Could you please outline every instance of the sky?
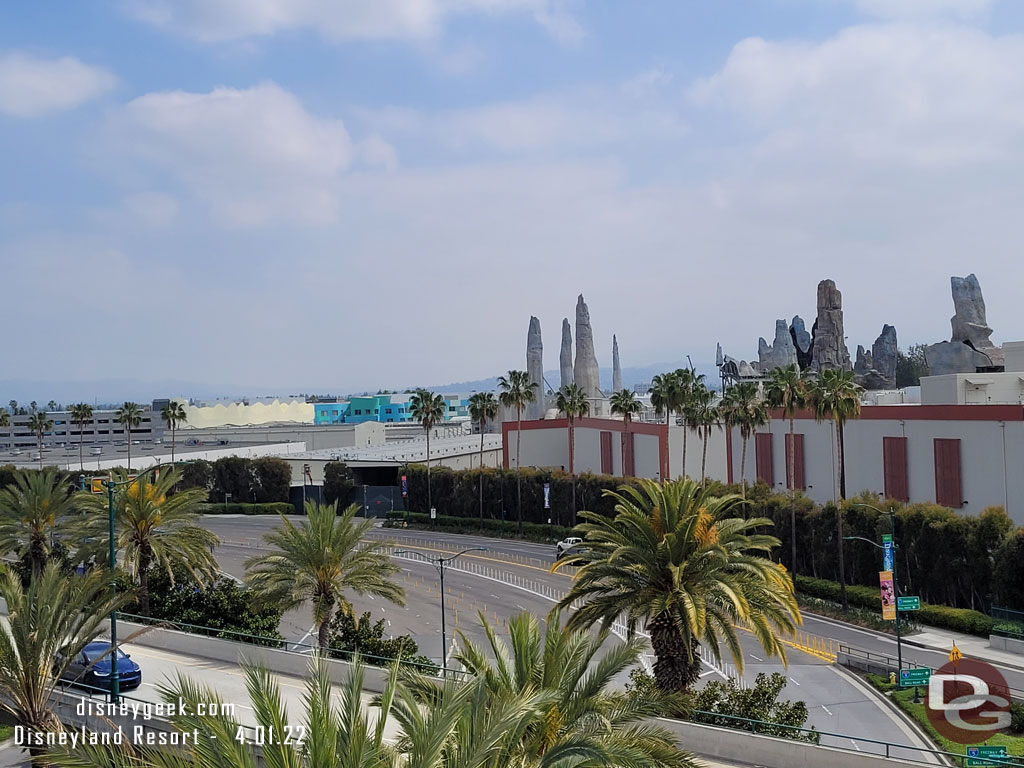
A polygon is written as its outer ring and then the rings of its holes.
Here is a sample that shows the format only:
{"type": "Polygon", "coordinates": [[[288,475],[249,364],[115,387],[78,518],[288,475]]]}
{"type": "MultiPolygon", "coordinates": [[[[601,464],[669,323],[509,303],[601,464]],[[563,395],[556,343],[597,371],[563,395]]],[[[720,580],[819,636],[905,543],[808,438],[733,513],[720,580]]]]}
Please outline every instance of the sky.
{"type": "Polygon", "coordinates": [[[40,0],[0,4],[0,322],[8,333],[0,363],[0,381],[81,384],[111,379],[196,385],[206,392],[289,390],[331,392],[472,380],[523,367],[529,317],[541,318],[547,369],[557,368],[561,320],[586,295],[601,365],[610,365],[612,333],[617,334],[624,367],[685,358],[712,363],[717,341],[735,358],[756,359],[758,335],[771,340],[776,319],[800,314],[812,325],[818,280],[832,278],[843,294],[848,346],[870,345],[886,322],[896,326],[901,346],[950,337],[950,275],[978,274],[996,343],[1024,338],[1018,306],[1024,263],[1019,257],[1024,193],[1024,4],[1017,0],[433,0],[40,0]]]}

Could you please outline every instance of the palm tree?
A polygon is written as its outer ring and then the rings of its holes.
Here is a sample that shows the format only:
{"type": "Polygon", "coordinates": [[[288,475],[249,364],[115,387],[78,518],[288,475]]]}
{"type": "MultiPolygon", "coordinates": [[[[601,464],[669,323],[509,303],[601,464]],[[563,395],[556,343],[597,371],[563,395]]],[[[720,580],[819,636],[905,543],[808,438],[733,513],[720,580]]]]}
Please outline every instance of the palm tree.
{"type": "Polygon", "coordinates": [[[715,393],[706,387],[702,382],[698,382],[691,391],[684,418],[684,422],[696,427],[702,439],[703,447],[701,466],[701,483],[703,486],[706,476],[706,461],[708,444],[712,428],[717,425],[720,418],[719,411],[715,404],[715,393]]]}
{"type": "MultiPolygon", "coordinates": [[[[50,563],[25,586],[9,566],[0,569],[0,594],[6,602],[8,621],[0,623],[0,708],[26,729],[38,731],[61,730],[61,723],[51,708],[57,682],[70,663],[99,632],[111,612],[121,607],[127,596],[116,597],[109,589],[109,573],[102,569],[95,569],[80,577],[68,578],[55,563],[50,563]]],[[[42,748],[34,747],[30,749],[34,765],[43,765],[42,748]]]]}
{"type": "Polygon", "coordinates": [[[10,415],[5,408],[0,407],[0,427],[5,428],[10,427],[10,415]]]}
{"type": "Polygon", "coordinates": [[[83,443],[84,437],[84,428],[92,422],[94,413],[93,408],[89,403],[84,403],[73,404],[70,408],[70,421],[79,428],[80,469],[84,471],[83,443]]]}
{"type": "Polygon", "coordinates": [[[663,410],[665,412],[666,424],[670,422],[671,412],[678,398],[678,384],[674,373],[665,373],[653,376],[648,393],[651,398],[651,403],[655,410],[656,415],[660,416],[663,410]]]}
{"type": "Polygon", "coordinates": [[[18,403],[15,399],[11,399],[8,404],[10,408],[11,415],[17,415],[18,411],[18,403]]]}
{"type": "Polygon", "coordinates": [[[373,519],[353,520],[359,508],[355,503],[339,514],[336,504],[322,505],[310,500],[305,506],[306,518],[297,526],[282,515],[280,525],[263,538],[268,544],[276,547],[276,551],[249,559],[246,563],[248,583],[254,590],[288,610],[308,602],[312,602],[314,622],[317,626],[320,653],[325,656],[329,647],[331,621],[337,609],[350,612],[352,608],[345,595],[345,591],[380,597],[404,606],[404,590],[390,578],[400,570],[388,556],[389,541],[362,541],[373,526],[373,519]]]}
{"type": "Polygon", "coordinates": [[[21,472],[14,474],[14,483],[0,491],[0,554],[14,553],[19,559],[28,555],[32,574],[39,577],[50,557],[55,537],[69,530],[73,521],[74,506],[69,486],[55,468],[48,468],[38,472],[21,472]]]}
{"type": "Polygon", "coordinates": [[[59,410],[58,405],[59,405],[56,401],[51,399],[48,403],[47,406],[48,411],[53,412],[59,410]]]}
{"type": "Polygon", "coordinates": [[[39,466],[41,471],[43,463],[42,461],[43,443],[45,434],[53,429],[54,425],[53,420],[49,419],[46,412],[38,411],[33,412],[28,421],[28,427],[37,436],[39,466]]]}
{"type": "Polygon", "coordinates": [[[175,433],[177,428],[187,422],[187,414],[183,406],[180,401],[172,400],[165,405],[161,410],[161,417],[167,427],[171,432],[171,447],[172,451],[171,460],[173,465],[175,458],[175,433]]]}
{"type": "MultiPolygon", "coordinates": [[[[555,608],[542,626],[536,616],[523,612],[508,621],[508,643],[484,619],[483,623],[489,647],[486,651],[472,643],[460,631],[461,647],[455,657],[468,673],[485,684],[490,700],[496,702],[543,694],[527,728],[508,744],[513,760],[507,764],[519,766],[585,765],[590,766],[694,766],[693,759],[679,748],[671,732],[648,721],[664,713],[659,698],[644,701],[617,688],[616,679],[638,663],[643,644],[636,638],[608,647],[609,629],[594,633],[583,630],[569,630],[563,627],[560,612],[555,608]]],[[[423,705],[444,699],[442,682],[420,676],[409,681],[423,705]]]]}
{"type": "MultiPolygon", "coordinates": [[[[406,682],[399,679],[397,664],[386,679],[382,693],[374,697],[372,714],[362,702],[364,667],[357,658],[341,685],[333,688],[330,671],[321,657],[311,659],[300,719],[284,706],[280,683],[263,668],[247,665],[242,668],[259,733],[284,736],[256,747],[252,738],[241,744],[236,736],[242,728],[218,690],[194,682],[179,672],[170,682],[156,686],[162,700],[175,713],[170,719],[178,733],[190,735],[171,753],[164,748],[134,745],[127,738],[117,747],[82,744],[52,752],[56,764],[72,768],[250,768],[261,763],[278,768],[496,768],[524,764],[513,761],[520,751],[518,746],[536,724],[547,693],[531,691],[515,696],[493,697],[481,677],[441,683],[436,696],[424,707],[406,682]],[[385,738],[393,727],[397,732],[393,738],[385,738]],[[300,723],[305,737],[297,739],[300,723]],[[196,714],[205,710],[219,714],[196,714]]],[[[595,763],[575,761],[571,765],[587,766],[595,763]]]]}
{"type": "Polygon", "coordinates": [[[585,391],[575,383],[560,387],[556,397],[556,406],[559,411],[565,413],[568,420],[568,442],[569,470],[572,482],[572,524],[576,525],[576,484],[574,468],[574,422],[577,417],[582,417],[589,413],[590,404],[585,391]]]}
{"type": "Polygon", "coordinates": [[[687,439],[689,429],[691,425],[688,419],[690,404],[698,387],[703,386],[704,380],[704,374],[696,374],[694,370],[689,368],[680,368],[673,373],[677,381],[675,406],[682,418],[683,423],[682,442],[682,474],[686,476],[687,439]]]}
{"type": "Polygon", "coordinates": [[[499,377],[498,382],[500,390],[499,401],[505,408],[515,408],[517,416],[516,449],[517,495],[517,529],[520,536],[522,532],[521,473],[520,460],[522,436],[521,425],[521,414],[527,405],[535,401],[537,397],[536,389],[538,384],[530,380],[529,374],[525,371],[510,370],[507,377],[503,376],[499,377]]]}
{"type": "Polygon", "coordinates": [[[434,426],[445,418],[445,402],[442,396],[422,389],[415,391],[410,400],[410,412],[413,419],[420,422],[426,433],[426,454],[428,497],[428,509],[433,510],[431,493],[430,474],[430,434],[434,426]]]}
{"type": "MultiPolygon", "coordinates": [[[[200,512],[209,495],[205,487],[175,491],[182,472],[172,467],[155,478],[149,473],[141,475],[120,493],[115,509],[115,543],[125,569],[138,585],[138,605],[142,615],[149,616],[149,578],[152,567],[165,572],[173,585],[175,570],[183,570],[201,586],[211,585],[220,573],[213,553],[219,542],[218,536],[197,524],[200,512]]],[[[80,524],[83,556],[95,556],[98,562],[104,562],[108,538],[107,496],[81,492],[74,496],[78,507],[87,513],[80,524]]],[[[121,472],[115,480],[127,481],[127,476],[121,472]]]]}
{"type": "Polygon", "coordinates": [[[796,364],[784,367],[779,367],[771,370],[766,388],[766,396],[770,405],[781,410],[785,418],[789,419],[789,443],[787,447],[787,485],[791,492],[791,541],[792,553],[791,567],[796,573],[797,554],[796,515],[795,498],[796,488],[795,465],[795,413],[807,404],[807,381],[796,364]]]}
{"type": "Polygon", "coordinates": [[[581,548],[557,565],[580,566],[571,590],[558,605],[564,608],[580,603],[569,619],[569,628],[585,628],[601,622],[604,627],[623,616],[631,634],[641,622],[649,633],[657,659],[653,671],[659,688],[666,693],[688,690],[698,678],[700,666],[698,647],[703,642],[718,659],[723,641],[739,669],[743,670],[743,656],[735,625],[744,622],[768,654],[785,659],[785,649],[779,634],[792,633],[801,620],[791,577],[768,558],[779,540],[754,531],[772,524],[769,519],[734,517],[745,502],[736,494],[715,498],[706,488],[688,479],[661,484],[648,480],[605,493],[617,501],[613,520],[588,511],[580,513],[587,521],[576,528],[585,539],[581,548]]]}
{"type": "MultiPolygon", "coordinates": [[[[851,418],[858,418],[860,411],[860,395],[862,390],[854,381],[853,371],[826,369],[821,372],[809,391],[808,400],[818,421],[831,420],[834,426],[837,451],[838,501],[845,500],[844,428],[846,421],[851,418]]],[[[837,503],[837,530],[840,586],[842,607],[845,611],[848,606],[845,577],[842,506],[837,503]]]]}
{"type": "Polygon", "coordinates": [[[472,395],[469,400],[469,409],[470,417],[479,424],[481,437],[480,450],[479,503],[479,513],[481,532],[483,529],[484,510],[483,497],[483,468],[484,438],[487,422],[497,416],[499,409],[499,404],[492,392],[479,392],[472,395]]]}
{"type": "Polygon", "coordinates": [[[621,451],[623,458],[623,474],[625,474],[625,459],[629,437],[629,428],[634,415],[640,413],[643,406],[631,390],[624,389],[620,391],[612,393],[610,400],[610,408],[613,415],[618,414],[623,416],[624,424],[621,451]]]}
{"type": "Polygon", "coordinates": [[[731,387],[724,395],[720,408],[723,421],[727,429],[738,427],[742,441],[740,477],[741,481],[741,495],[745,499],[745,460],[749,438],[758,428],[769,423],[770,418],[765,401],[760,396],[757,382],[743,381],[731,387]]]}
{"type": "Polygon", "coordinates": [[[139,426],[141,422],[141,408],[134,402],[126,401],[121,405],[116,412],[116,421],[124,426],[127,438],[127,468],[130,472],[131,442],[131,429],[139,426]]]}

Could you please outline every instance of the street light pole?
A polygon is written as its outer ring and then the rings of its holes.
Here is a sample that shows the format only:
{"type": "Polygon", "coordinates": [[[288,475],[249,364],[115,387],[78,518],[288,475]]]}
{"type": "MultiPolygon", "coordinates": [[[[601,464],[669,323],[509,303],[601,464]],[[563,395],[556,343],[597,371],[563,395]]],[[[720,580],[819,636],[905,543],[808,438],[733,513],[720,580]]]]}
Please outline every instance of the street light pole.
{"type": "MultiPolygon", "coordinates": [[[[895,514],[893,510],[884,511],[872,505],[861,502],[855,502],[849,506],[860,506],[871,509],[882,515],[887,515],[889,519],[893,553],[892,564],[892,571],[894,594],[896,600],[895,613],[895,629],[897,645],[897,660],[898,664],[897,677],[902,669],[902,656],[901,623],[899,603],[900,590],[899,589],[897,569],[898,561],[897,553],[898,547],[895,537],[895,514]]],[[[870,540],[859,537],[843,537],[847,539],[854,539],[866,541],[884,552],[885,548],[870,540]]]]}
{"type": "Polygon", "coordinates": [[[446,669],[447,663],[446,618],[444,581],[444,573],[446,568],[460,556],[469,552],[478,551],[486,552],[488,548],[480,547],[474,547],[465,549],[448,557],[441,556],[437,557],[431,557],[414,550],[396,550],[392,555],[413,555],[433,565],[439,571],[440,583],[441,623],[442,645],[441,661],[442,675],[446,669]]]}

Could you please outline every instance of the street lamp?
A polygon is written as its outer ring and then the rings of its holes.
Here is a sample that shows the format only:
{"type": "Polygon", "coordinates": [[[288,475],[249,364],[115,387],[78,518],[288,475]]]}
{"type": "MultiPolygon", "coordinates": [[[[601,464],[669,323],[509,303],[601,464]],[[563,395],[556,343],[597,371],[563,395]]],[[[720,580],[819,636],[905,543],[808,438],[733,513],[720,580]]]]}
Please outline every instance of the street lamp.
{"type": "Polygon", "coordinates": [[[445,609],[444,570],[460,556],[469,552],[478,551],[486,552],[488,548],[480,547],[474,547],[465,549],[448,557],[440,556],[435,558],[413,550],[396,550],[393,555],[413,555],[433,565],[438,570],[440,581],[441,619],[442,647],[441,661],[442,672],[446,669],[447,655],[445,609]]]}
{"type": "MultiPolygon", "coordinates": [[[[892,563],[892,569],[894,596],[896,601],[895,612],[895,626],[897,646],[897,659],[898,665],[897,678],[902,667],[902,653],[901,630],[899,599],[900,592],[898,583],[896,551],[898,547],[895,538],[895,514],[893,510],[884,511],[872,505],[861,502],[855,502],[849,506],[859,506],[871,509],[882,515],[888,515],[891,529],[893,554],[892,563]]],[[[843,539],[864,541],[884,551],[885,547],[872,540],[856,536],[847,536],[843,539]]]]}
{"type": "MultiPolygon", "coordinates": [[[[152,471],[159,472],[159,465],[154,465],[128,480],[118,481],[111,479],[103,481],[103,485],[108,491],[108,525],[109,547],[109,564],[111,579],[111,590],[116,592],[117,583],[116,578],[115,516],[116,489],[126,490],[133,484],[152,471]]],[[[110,623],[110,641],[112,661],[110,699],[112,704],[117,704],[119,696],[119,676],[117,652],[117,612],[116,608],[111,612],[110,623]]]]}

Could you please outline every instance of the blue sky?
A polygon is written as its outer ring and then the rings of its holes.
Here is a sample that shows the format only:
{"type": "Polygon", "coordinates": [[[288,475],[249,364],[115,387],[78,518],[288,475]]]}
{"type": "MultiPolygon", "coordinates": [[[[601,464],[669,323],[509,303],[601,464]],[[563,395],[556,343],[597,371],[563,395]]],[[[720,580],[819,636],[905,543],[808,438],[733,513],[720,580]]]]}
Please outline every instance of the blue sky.
{"type": "Polygon", "coordinates": [[[207,390],[332,390],[476,379],[523,365],[529,315],[542,319],[548,368],[556,367],[559,325],[583,291],[590,305],[601,362],[610,362],[611,334],[618,334],[624,366],[684,358],[711,362],[717,340],[737,359],[755,356],[759,334],[771,338],[775,317],[813,316],[816,282],[830,276],[844,293],[849,346],[870,345],[885,323],[896,324],[902,344],[949,338],[949,275],[979,274],[997,342],[1024,338],[1014,303],[1024,270],[1018,257],[1024,152],[1024,8],[1011,0],[778,0],[592,2],[559,0],[113,0],[80,4],[43,0],[0,5],[0,317],[13,334],[0,378],[88,382],[103,378],[198,381],[207,390]],[[131,354],[96,355],[96,343],[134,344],[131,354]]]}

